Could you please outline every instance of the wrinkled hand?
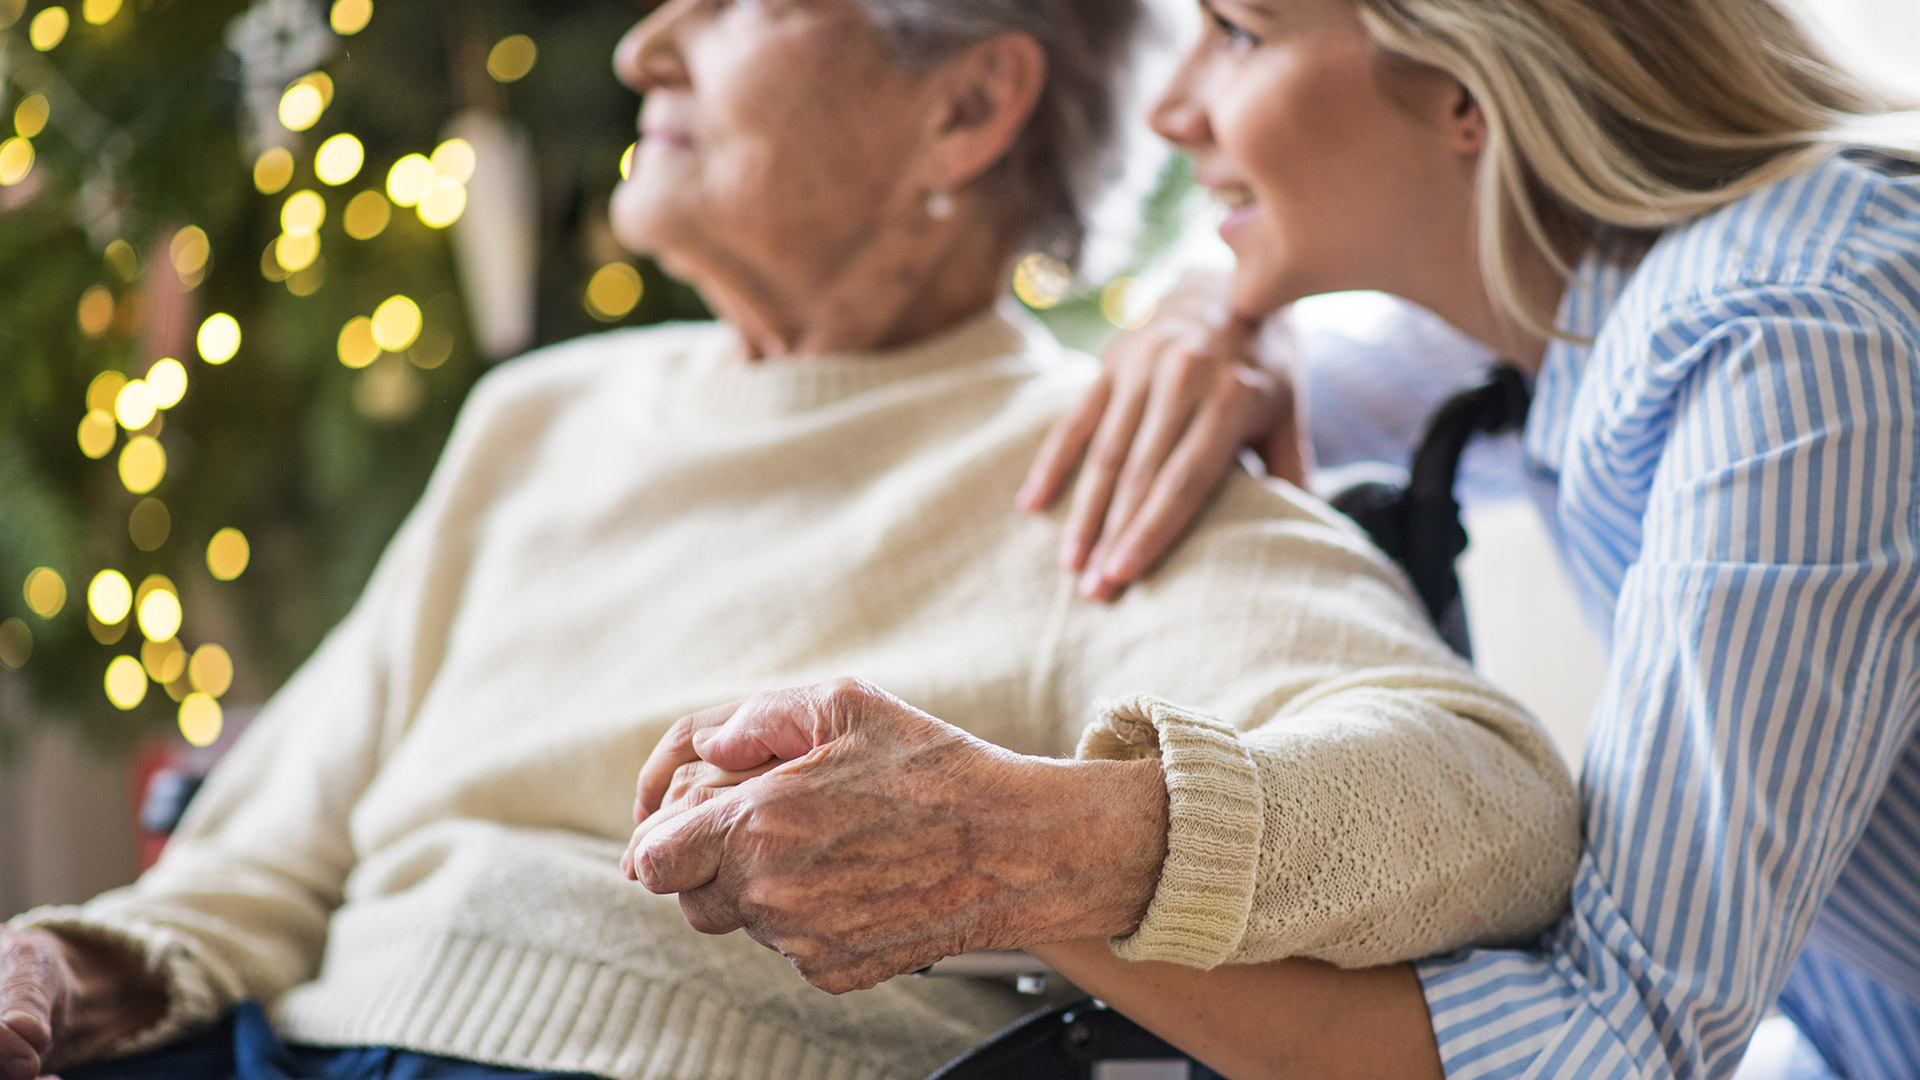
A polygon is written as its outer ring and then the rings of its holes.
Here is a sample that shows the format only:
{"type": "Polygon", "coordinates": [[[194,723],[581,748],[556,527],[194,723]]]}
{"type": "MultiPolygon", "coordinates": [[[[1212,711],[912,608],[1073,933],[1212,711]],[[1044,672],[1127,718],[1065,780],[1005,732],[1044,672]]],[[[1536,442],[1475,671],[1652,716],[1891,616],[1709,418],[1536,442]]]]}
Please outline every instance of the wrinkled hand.
{"type": "Polygon", "coordinates": [[[862,989],[958,953],[1129,932],[1143,916],[1165,855],[1166,797],[1158,762],[1071,762],[1018,755],[973,737],[861,681],[842,681],[761,696],[680,720],[641,773],[636,811],[640,821],[622,866],[654,894],[678,894],[683,913],[695,930],[718,935],[739,929],[788,957],[811,984],[833,993],[862,989]]]}
{"type": "Polygon", "coordinates": [[[72,973],[61,942],[51,934],[33,931],[19,932],[0,928],[0,1080],[32,1080],[49,1070],[57,1035],[65,1027],[72,1000],[72,973]]]}
{"type": "Polygon", "coordinates": [[[1191,275],[1162,303],[1146,326],[1119,339],[1107,352],[1104,372],[1080,404],[1053,427],[1019,494],[1019,504],[1028,511],[1043,510],[1055,500],[1077,463],[1081,466],[1068,513],[1060,560],[1068,570],[1081,574],[1081,591],[1091,599],[1111,599],[1153,567],[1190,525],[1244,447],[1258,450],[1272,475],[1305,486],[1308,463],[1293,381],[1287,372],[1259,364],[1253,353],[1260,326],[1232,317],[1224,307],[1225,283],[1214,275],[1191,275]]]}

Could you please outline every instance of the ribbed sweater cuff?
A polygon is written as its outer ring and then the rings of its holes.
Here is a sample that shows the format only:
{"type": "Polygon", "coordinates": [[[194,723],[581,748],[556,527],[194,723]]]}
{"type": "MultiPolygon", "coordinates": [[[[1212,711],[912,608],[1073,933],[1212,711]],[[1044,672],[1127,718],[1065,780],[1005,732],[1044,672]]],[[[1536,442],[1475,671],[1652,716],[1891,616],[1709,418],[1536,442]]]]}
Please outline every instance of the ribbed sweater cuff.
{"type": "Polygon", "coordinates": [[[1157,889],[1146,915],[1133,934],[1112,940],[1114,953],[1124,960],[1170,962],[1205,969],[1222,964],[1239,946],[1246,933],[1255,886],[1263,824],[1260,789],[1255,762],[1232,726],[1143,695],[1112,702],[1082,736],[1077,755],[1084,759],[1135,759],[1156,756],[1161,759],[1169,796],[1168,852],[1157,889]]]}
{"type": "Polygon", "coordinates": [[[117,1039],[102,1050],[102,1059],[116,1059],[159,1048],[214,1023],[234,1002],[216,989],[202,965],[195,962],[187,944],[179,935],[162,926],[135,919],[101,915],[81,906],[41,907],[17,917],[8,924],[14,930],[36,929],[54,932],[72,940],[96,942],[143,958],[147,974],[166,988],[168,1010],[157,1023],[117,1039]]]}

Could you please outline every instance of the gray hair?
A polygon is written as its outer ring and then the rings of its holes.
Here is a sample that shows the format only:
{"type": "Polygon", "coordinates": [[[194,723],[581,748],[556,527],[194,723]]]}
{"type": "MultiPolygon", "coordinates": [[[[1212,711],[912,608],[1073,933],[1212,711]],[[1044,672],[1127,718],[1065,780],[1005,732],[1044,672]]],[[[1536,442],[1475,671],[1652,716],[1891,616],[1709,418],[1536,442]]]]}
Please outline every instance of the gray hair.
{"type": "Polygon", "coordinates": [[[856,0],[893,52],[895,63],[908,72],[920,71],[977,43],[1007,32],[1026,34],[1042,45],[1048,64],[1048,79],[1028,126],[989,177],[1025,250],[1046,252],[1089,276],[1115,269],[1128,253],[1141,208],[1165,155],[1140,120],[1147,84],[1171,55],[1163,47],[1170,41],[1146,0],[856,0]]]}

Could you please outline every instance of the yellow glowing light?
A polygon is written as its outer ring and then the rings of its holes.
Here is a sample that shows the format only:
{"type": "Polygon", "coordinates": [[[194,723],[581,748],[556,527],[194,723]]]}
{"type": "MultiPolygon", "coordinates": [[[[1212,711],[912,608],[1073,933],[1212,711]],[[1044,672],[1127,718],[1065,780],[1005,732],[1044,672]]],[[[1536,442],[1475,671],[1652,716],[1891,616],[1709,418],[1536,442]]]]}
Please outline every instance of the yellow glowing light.
{"type": "Polygon", "coordinates": [[[144,669],[151,680],[162,685],[179,680],[186,672],[189,661],[189,655],[184,647],[174,637],[157,641],[151,640],[142,645],[140,659],[144,669]]]}
{"type": "Polygon", "coordinates": [[[132,380],[123,387],[115,402],[115,416],[121,426],[130,431],[138,431],[151,424],[158,410],[151,388],[144,380],[132,380]]]}
{"type": "Polygon", "coordinates": [[[244,573],[250,562],[250,545],[244,534],[233,528],[225,528],[215,534],[208,546],[207,559],[209,570],[213,577],[221,581],[233,581],[244,573]]]}
{"type": "Polygon", "coordinates": [[[46,52],[56,47],[64,40],[70,26],[70,16],[64,7],[55,6],[45,9],[36,15],[29,25],[29,42],[36,51],[46,52]]]}
{"type": "Polygon", "coordinates": [[[277,238],[274,247],[274,257],[281,269],[289,274],[296,273],[313,265],[319,256],[320,244],[318,236],[312,233],[296,234],[290,233],[277,238]]]}
{"type": "Polygon", "coordinates": [[[218,741],[223,731],[224,724],[223,711],[219,703],[210,696],[196,693],[188,695],[180,704],[178,716],[178,725],[183,738],[191,745],[198,748],[209,747],[218,741]]]}
{"type": "Polygon", "coordinates": [[[291,274],[286,281],[286,287],[291,294],[297,297],[311,296],[321,288],[325,281],[325,263],[323,259],[302,270],[291,274]]]}
{"type": "Polygon", "coordinates": [[[120,277],[123,281],[130,282],[138,276],[138,257],[132,245],[123,239],[110,242],[103,254],[103,259],[120,277]]]}
{"type": "Polygon", "coordinates": [[[89,410],[95,411],[112,412],[119,393],[128,380],[126,376],[116,371],[105,371],[95,377],[91,382],[88,389],[86,399],[89,410]]]}
{"type": "Polygon", "coordinates": [[[432,228],[445,228],[456,222],[463,214],[467,203],[467,192],[464,184],[450,177],[435,177],[424,196],[420,199],[417,212],[422,222],[432,228]]]}
{"type": "Polygon", "coordinates": [[[158,441],[150,436],[138,436],[129,440],[122,450],[119,462],[119,474],[123,484],[130,493],[141,495],[149,493],[164,480],[167,464],[165,452],[158,441]]]}
{"type": "Polygon", "coordinates": [[[335,32],[343,36],[352,36],[364,30],[373,15],[373,5],[371,0],[338,0],[331,9],[330,24],[335,32]]]}
{"type": "Polygon", "coordinates": [[[375,339],[373,321],[363,315],[348,322],[339,335],[337,349],[340,362],[348,368],[358,370],[370,365],[381,356],[381,347],[375,339]]]}
{"type": "Polygon", "coordinates": [[[234,675],[234,665],[228,652],[218,644],[207,644],[194,651],[188,670],[188,677],[194,690],[214,698],[224,697],[231,687],[234,675]]]}
{"type": "Polygon", "coordinates": [[[6,29],[15,23],[24,12],[25,0],[0,0],[0,29],[6,29]]]}
{"type": "Polygon", "coordinates": [[[471,180],[477,166],[477,155],[470,143],[463,139],[455,138],[441,143],[429,158],[437,176],[448,177],[464,184],[471,180]]]}
{"type": "Polygon", "coordinates": [[[1104,317],[1115,326],[1125,330],[1135,330],[1145,325],[1151,318],[1154,312],[1154,304],[1142,301],[1138,280],[1130,277],[1122,277],[1114,280],[1103,289],[1101,296],[1101,310],[1104,317]]]}
{"type": "Polygon", "coordinates": [[[184,365],[172,358],[162,358],[149,369],[145,380],[156,408],[163,410],[170,409],[179,404],[188,389],[188,376],[184,365]]]}
{"type": "Polygon", "coordinates": [[[487,62],[487,69],[490,76],[500,83],[512,83],[524,78],[533,70],[538,58],[537,45],[526,35],[513,35],[499,41],[490,51],[487,62]]]}
{"type": "Polygon", "coordinates": [[[90,459],[98,460],[110,454],[117,440],[118,425],[112,413],[102,410],[92,410],[82,420],[78,430],[78,441],[83,454],[90,459]]]}
{"type": "Polygon", "coordinates": [[[399,206],[410,207],[417,205],[433,183],[436,174],[429,159],[421,154],[409,154],[398,160],[390,170],[387,182],[387,194],[391,201],[399,206]]]}
{"type": "Polygon", "coordinates": [[[290,235],[310,235],[316,232],[325,221],[327,211],[324,199],[316,191],[302,190],[290,196],[284,204],[280,217],[283,231],[290,235]]]}
{"type": "Polygon", "coordinates": [[[170,536],[172,526],[171,513],[163,502],[155,498],[150,497],[142,499],[129,514],[129,537],[138,549],[148,552],[156,551],[163,547],[170,536]]]}
{"type": "Polygon", "coordinates": [[[110,702],[124,712],[138,707],[145,699],[149,683],[146,671],[140,661],[133,657],[124,655],[114,659],[109,665],[105,677],[105,690],[110,702]]]}
{"type": "Polygon", "coordinates": [[[77,320],[82,331],[90,337],[103,336],[111,327],[115,311],[115,303],[111,292],[104,286],[96,285],[89,288],[83,295],[77,309],[77,320]]]}
{"type": "Polygon", "coordinates": [[[305,81],[296,83],[285,91],[278,108],[278,116],[285,129],[294,132],[303,132],[313,127],[319,120],[325,109],[324,95],[316,85],[305,81]]]}
{"type": "Polygon", "coordinates": [[[48,100],[44,95],[36,93],[24,98],[14,112],[14,122],[16,133],[21,137],[30,139],[38,136],[43,131],[50,116],[50,108],[48,100]]]}
{"type": "Polygon", "coordinates": [[[87,596],[89,609],[95,619],[103,625],[112,626],[126,619],[133,606],[133,591],[130,583],[124,575],[114,570],[103,570],[90,583],[87,596]]]}
{"type": "Polygon", "coordinates": [[[364,166],[365,154],[363,144],[354,135],[342,133],[333,136],[322,143],[316,155],[315,168],[316,174],[323,183],[332,186],[343,185],[358,176],[364,166]]]}
{"type": "Polygon", "coordinates": [[[211,249],[207,234],[198,226],[187,226],[175,234],[170,244],[170,259],[177,273],[183,278],[189,278],[204,270],[210,257],[211,249]]]}
{"type": "Polygon", "coordinates": [[[592,277],[586,291],[585,302],[588,312],[602,322],[614,322],[626,317],[638,304],[644,293],[644,284],[638,271],[626,262],[614,262],[601,267],[592,277]]]}
{"type": "Polygon", "coordinates": [[[216,313],[205,320],[199,329],[196,340],[199,353],[205,362],[215,365],[227,363],[238,353],[242,339],[241,328],[233,316],[225,313],[216,313]]]}
{"type": "Polygon", "coordinates": [[[295,161],[290,151],[280,147],[273,147],[262,153],[254,165],[253,178],[257,190],[264,195],[273,195],[283,190],[292,180],[295,169],[295,161]]]}
{"type": "Polygon", "coordinates": [[[623,153],[619,167],[620,176],[623,180],[630,179],[634,160],[637,150],[637,143],[629,146],[623,153]]]}
{"type": "Polygon", "coordinates": [[[0,623],[0,665],[17,670],[24,667],[31,657],[33,649],[33,638],[31,630],[22,619],[12,618],[0,623]]]}
{"type": "Polygon", "coordinates": [[[173,592],[163,589],[156,589],[148,594],[139,606],[138,621],[142,633],[149,641],[165,641],[173,639],[179,632],[183,617],[180,601],[173,592]]]}
{"type": "Polygon", "coordinates": [[[31,173],[35,160],[35,151],[29,138],[15,136],[0,143],[0,187],[13,186],[23,181],[31,173]]]}
{"type": "Polygon", "coordinates": [[[405,295],[399,295],[386,300],[376,310],[371,321],[372,337],[379,347],[390,352],[402,352],[418,340],[423,324],[423,316],[417,304],[405,295]]]}
{"type": "Polygon", "coordinates": [[[44,620],[51,620],[64,609],[68,596],[67,587],[61,575],[50,568],[42,567],[34,570],[25,578],[24,597],[30,610],[44,620]]]}
{"type": "Polygon", "coordinates": [[[82,9],[82,17],[89,24],[99,26],[110,22],[122,9],[122,0],[85,0],[82,9]]]}
{"type": "Polygon", "coordinates": [[[392,204],[380,192],[369,190],[356,195],[349,203],[343,215],[344,228],[349,236],[358,240],[369,240],[383,232],[390,222],[392,204]]]}
{"type": "Polygon", "coordinates": [[[1054,307],[1065,300],[1071,288],[1072,278],[1070,269],[1058,258],[1042,253],[1033,253],[1022,259],[1016,268],[1013,284],[1016,296],[1029,307],[1042,310],[1054,307]]]}

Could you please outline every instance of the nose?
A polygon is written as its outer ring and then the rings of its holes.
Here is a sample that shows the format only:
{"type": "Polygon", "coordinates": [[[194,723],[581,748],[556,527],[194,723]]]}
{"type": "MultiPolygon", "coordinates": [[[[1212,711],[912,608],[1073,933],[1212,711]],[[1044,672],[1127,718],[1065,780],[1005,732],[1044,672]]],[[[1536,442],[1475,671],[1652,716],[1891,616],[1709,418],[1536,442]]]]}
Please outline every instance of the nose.
{"type": "Polygon", "coordinates": [[[686,80],[686,70],[679,43],[679,30],[688,12],[697,6],[700,0],[670,0],[655,9],[628,31],[617,46],[614,61],[615,72],[620,81],[635,92],[643,94],[662,87],[683,84],[686,80]]]}
{"type": "Polygon", "coordinates": [[[1192,153],[1211,145],[1212,137],[1207,112],[1197,93],[1198,56],[1190,56],[1181,66],[1163,94],[1150,111],[1149,122],[1156,133],[1181,150],[1192,153]]]}

